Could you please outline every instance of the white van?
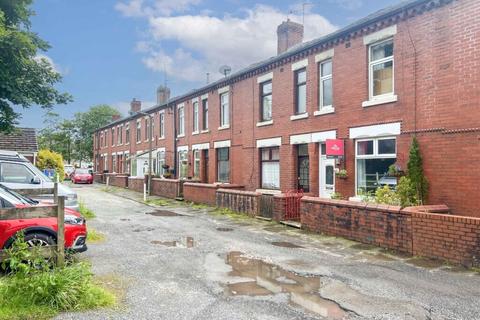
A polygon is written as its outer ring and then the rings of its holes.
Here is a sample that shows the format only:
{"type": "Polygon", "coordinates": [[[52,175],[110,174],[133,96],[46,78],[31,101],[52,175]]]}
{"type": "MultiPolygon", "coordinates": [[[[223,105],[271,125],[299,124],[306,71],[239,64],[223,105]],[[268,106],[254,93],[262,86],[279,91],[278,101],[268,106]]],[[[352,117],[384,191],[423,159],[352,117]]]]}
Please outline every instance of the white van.
{"type": "MultiPolygon", "coordinates": [[[[20,154],[13,151],[0,150],[0,184],[4,185],[12,189],[27,189],[50,188],[54,188],[54,182],[46,176],[36,167],[20,154]]],[[[79,206],[76,193],[67,186],[60,184],[58,186],[58,194],[65,197],[65,206],[77,211],[79,210],[79,206]]],[[[53,199],[53,195],[43,195],[41,196],[35,196],[35,198],[44,199],[48,200],[53,199]]]]}

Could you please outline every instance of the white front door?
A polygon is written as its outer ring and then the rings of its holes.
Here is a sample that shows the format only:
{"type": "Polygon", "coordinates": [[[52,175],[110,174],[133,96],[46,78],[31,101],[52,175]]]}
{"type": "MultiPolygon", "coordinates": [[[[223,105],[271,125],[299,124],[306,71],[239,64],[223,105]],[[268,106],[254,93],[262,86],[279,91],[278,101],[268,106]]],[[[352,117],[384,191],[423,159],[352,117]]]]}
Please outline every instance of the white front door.
{"type": "Polygon", "coordinates": [[[319,182],[319,190],[320,188],[319,196],[322,198],[331,198],[331,196],[335,191],[335,159],[329,159],[324,155],[320,155],[319,182]]]}

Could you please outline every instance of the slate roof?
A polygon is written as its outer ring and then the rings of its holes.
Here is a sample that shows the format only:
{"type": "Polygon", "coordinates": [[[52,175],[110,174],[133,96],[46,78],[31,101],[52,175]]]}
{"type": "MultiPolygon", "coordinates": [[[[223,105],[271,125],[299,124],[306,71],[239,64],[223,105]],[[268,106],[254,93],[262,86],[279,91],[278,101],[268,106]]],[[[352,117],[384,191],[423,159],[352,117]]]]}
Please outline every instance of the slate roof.
{"type": "Polygon", "coordinates": [[[9,134],[0,133],[0,150],[7,150],[21,152],[38,152],[38,146],[36,134],[36,130],[33,128],[17,128],[13,133],[9,134]]]}

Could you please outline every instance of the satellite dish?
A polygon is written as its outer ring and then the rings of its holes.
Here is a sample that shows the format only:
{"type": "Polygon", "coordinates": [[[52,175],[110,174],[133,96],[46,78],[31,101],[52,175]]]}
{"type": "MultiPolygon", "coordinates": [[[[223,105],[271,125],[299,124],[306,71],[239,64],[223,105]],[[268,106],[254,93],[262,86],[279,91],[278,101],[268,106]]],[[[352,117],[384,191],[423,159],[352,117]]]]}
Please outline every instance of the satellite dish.
{"type": "Polygon", "coordinates": [[[231,71],[231,67],[227,65],[224,65],[219,68],[219,72],[222,74],[226,77],[231,71]]]}

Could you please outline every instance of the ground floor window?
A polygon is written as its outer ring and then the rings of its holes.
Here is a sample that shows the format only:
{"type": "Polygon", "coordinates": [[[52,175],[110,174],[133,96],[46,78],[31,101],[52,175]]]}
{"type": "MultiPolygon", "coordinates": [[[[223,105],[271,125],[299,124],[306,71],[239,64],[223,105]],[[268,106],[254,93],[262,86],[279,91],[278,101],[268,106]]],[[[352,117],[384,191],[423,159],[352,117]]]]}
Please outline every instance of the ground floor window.
{"type": "Polygon", "coordinates": [[[180,179],[184,178],[183,179],[187,178],[188,174],[188,151],[184,150],[185,151],[180,151],[178,152],[179,172],[179,177],[180,179]]]}
{"type": "Polygon", "coordinates": [[[298,144],[297,147],[297,170],[298,188],[305,192],[309,192],[309,161],[308,148],[308,144],[298,144]]]}
{"type": "Polygon", "coordinates": [[[194,177],[196,178],[200,178],[200,157],[201,151],[199,150],[194,150],[193,154],[194,158],[194,177]]]}
{"type": "Polygon", "coordinates": [[[130,175],[135,177],[136,175],[137,177],[137,162],[136,158],[133,158],[133,161],[131,161],[130,175]]]}
{"type": "Polygon", "coordinates": [[[217,151],[217,181],[220,182],[229,182],[230,176],[230,168],[229,153],[229,149],[230,148],[226,147],[224,148],[220,148],[216,149],[217,151]]]}
{"type": "Polygon", "coordinates": [[[158,174],[159,176],[163,176],[163,175],[165,171],[166,170],[162,167],[165,165],[165,152],[163,151],[159,151],[161,152],[157,152],[157,160],[158,174]]]}
{"type": "Polygon", "coordinates": [[[260,150],[261,154],[261,187],[264,189],[280,189],[280,175],[279,152],[279,147],[272,147],[270,148],[263,148],[260,150]]]}
{"type": "Polygon", "coordinates": [[[117,166],[117,160],[115,155],[112,155],[112,172],[116,172],[117,166]]]}
{"type": "Polygon", "coordinates": [[[396,140],[393,136],[386,138],[364,139],[356,141],[356,175],[357,195],[363,195],[375,192],[377,188],[387,185],[392,188],[396,188],[396,178],[388,175],[388,168],[396,162],[396,140]]]}

